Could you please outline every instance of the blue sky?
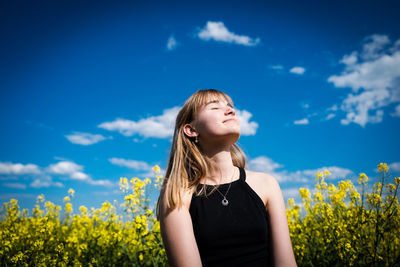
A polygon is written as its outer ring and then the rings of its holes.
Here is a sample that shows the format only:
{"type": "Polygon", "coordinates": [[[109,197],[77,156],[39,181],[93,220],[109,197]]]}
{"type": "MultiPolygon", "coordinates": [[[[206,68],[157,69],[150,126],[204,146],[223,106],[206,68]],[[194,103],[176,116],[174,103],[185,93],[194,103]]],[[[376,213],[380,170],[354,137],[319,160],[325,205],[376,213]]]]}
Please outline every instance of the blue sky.
{"type": "Polygon", "coordinates": [[[186,99],[198,89],[213,88],[224,91],[232,97],[241,120],[242,132],[239,144],[247,155],[248,169],[270,173],[279,180],[285,199],[293,197],[297,200],[299,187],[313,188],[317,171],[327,169],[332,173],[330,181],[335,182],[339,179],[355,179],[363,171],[372,179],[377,176],[376,164],[387,162],[394,176],[400,175],[399,139],[400,116],[400,20],[396,17],[400,5],[394,1],[337,1],[328,4],[318,1],[112,1],[2,1],[0,8],[1,35],[0,52],[0,123],[0,202],[16,197],[23,208],[32,208],[38,195],[43,193],[47,199],[60,205],[69,188],[76,190],[73,206],[83,205],[98,208],[103,201],[123,200],[118,184],[120,177],[148,177],[155,163],[165,170],[170,149],[174,117],[186,99]]]}

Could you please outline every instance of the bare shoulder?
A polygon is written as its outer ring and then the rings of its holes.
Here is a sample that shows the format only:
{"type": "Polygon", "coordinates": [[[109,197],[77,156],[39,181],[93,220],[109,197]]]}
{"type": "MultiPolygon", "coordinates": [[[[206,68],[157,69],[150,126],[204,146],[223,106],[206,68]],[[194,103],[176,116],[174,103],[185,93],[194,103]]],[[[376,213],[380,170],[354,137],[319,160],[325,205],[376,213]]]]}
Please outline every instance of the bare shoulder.
{"type": "Polygon", "coordinates": [[[264,202],[265,205],[267,205],[269,199],[275,195],[275,194],[280,192],[279,184],[277,180],[273,175],[266,173],[261,172],[257,172],[246,170],[246,181],[249,185],[260,197],[264,202]]]}
{"type": "Polygon", "coordinates": [[[189,190],[186,191],[182,193],[182,198],[183,204],[188,211],[190,208],[191,201],[192,197],[192,192],[189,190]]]}
{"type": "MultiPolygon", "coordinates": [[[[183,208],[184,208],[185,211],[189,211],[190,206],[192,197],[192,193],[188,190],[186,191],[182,191],[181,194],[181,200],[182,202],[180,207],[175,207],[179,210],[183,208]]],[[[166,197],[165,186],[163,186],[160,191],[160,196],[161,206],[163,217],[167,216],[172,210],[168,210],[166,206],[166,197]]]]}
{"type": "Polygon", "coordinates": [[[263,187],[269,188],[273,188],[277,186],[278,184],[277,179],[273,176],[270,174],[261,172],[257,172],[246,170],[246,177],[249,181],[250,182],[255,183],[263,187]]]}

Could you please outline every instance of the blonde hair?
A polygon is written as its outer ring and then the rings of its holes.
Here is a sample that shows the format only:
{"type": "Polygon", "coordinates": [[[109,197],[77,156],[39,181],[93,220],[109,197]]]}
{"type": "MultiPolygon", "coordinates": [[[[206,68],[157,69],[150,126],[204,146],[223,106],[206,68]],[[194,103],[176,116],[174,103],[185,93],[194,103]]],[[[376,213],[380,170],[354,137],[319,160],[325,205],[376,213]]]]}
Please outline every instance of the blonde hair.
{"type": "MultiPolygon", "coordinates": [[[[179,112],[176,119],[174,135],[169,160],[163,184],[157,204],[157,218],[159,218],[160,212],[160,207],[162,195],[168,210],[172,210],[182,205],[182,192],[189,190],[193,194],[196,190],[202,179],[207,176],[209,170],[215,167],[213,163],[201,150],[199,146],[195,143],[193,138],[187,136],[183,130],[184,125],[191,123],[196,117],[201,108],[212,98],[222,98],[233,105],[231,98],[223,92],[213,89],[200,90],[193,94],[185,103],[179,112]]],[[[237,144],[233,144],[230,149],[233,165],[244,168],[245,166],[245,155],[237,144]]],[[[200,191],[196,192],[198,196],[203,193],[207,196],[206,185],[203,185],[200,191]]],[[[210,194],[215,191],[217,187],[214,187],[210,194]]]]}

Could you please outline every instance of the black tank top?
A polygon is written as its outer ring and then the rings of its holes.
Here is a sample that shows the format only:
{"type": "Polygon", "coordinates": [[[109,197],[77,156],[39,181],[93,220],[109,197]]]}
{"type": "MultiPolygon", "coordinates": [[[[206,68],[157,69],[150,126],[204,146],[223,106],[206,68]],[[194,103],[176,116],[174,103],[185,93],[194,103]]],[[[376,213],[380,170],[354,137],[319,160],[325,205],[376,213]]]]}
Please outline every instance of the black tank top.
{"type": "MultiPolygon", "coordinates": [[[[228,206],[223,206],[221,202],[223,198],[221,194],[216,191],[206,197],[203,195],[197,196],[193,193],[189,211],[191,216],[195,238],[197,243],[203,266],[267,266],[271,265],[270,260],[269,227],[267,213],[264,203],[254,190],[245,182],[246,178],[246,174],[244,169],[239,167],[240,174],[240,178],[230,183],[222,184],[217,188],[224,196],[230,184],[232,184],[226,197],[229,202],[228,206]]],[[[211,192],[213,185],[206,185],[207,193],[211,192]]],[[[199,184],[198,190],[203,185],[199,184]]]]}

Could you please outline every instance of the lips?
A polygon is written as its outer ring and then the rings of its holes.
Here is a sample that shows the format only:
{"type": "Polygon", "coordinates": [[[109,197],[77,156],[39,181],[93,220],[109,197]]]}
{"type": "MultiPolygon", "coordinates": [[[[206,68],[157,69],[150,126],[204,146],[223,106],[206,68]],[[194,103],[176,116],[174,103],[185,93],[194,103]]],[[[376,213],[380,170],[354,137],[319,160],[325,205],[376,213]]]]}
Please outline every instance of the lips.
{"type": "Polygon", "coordinates": [[[222,122],[225,122],[223,123],[230,121],[236,121],[236,118],[232,118],[228,119],[222,122]]]}

